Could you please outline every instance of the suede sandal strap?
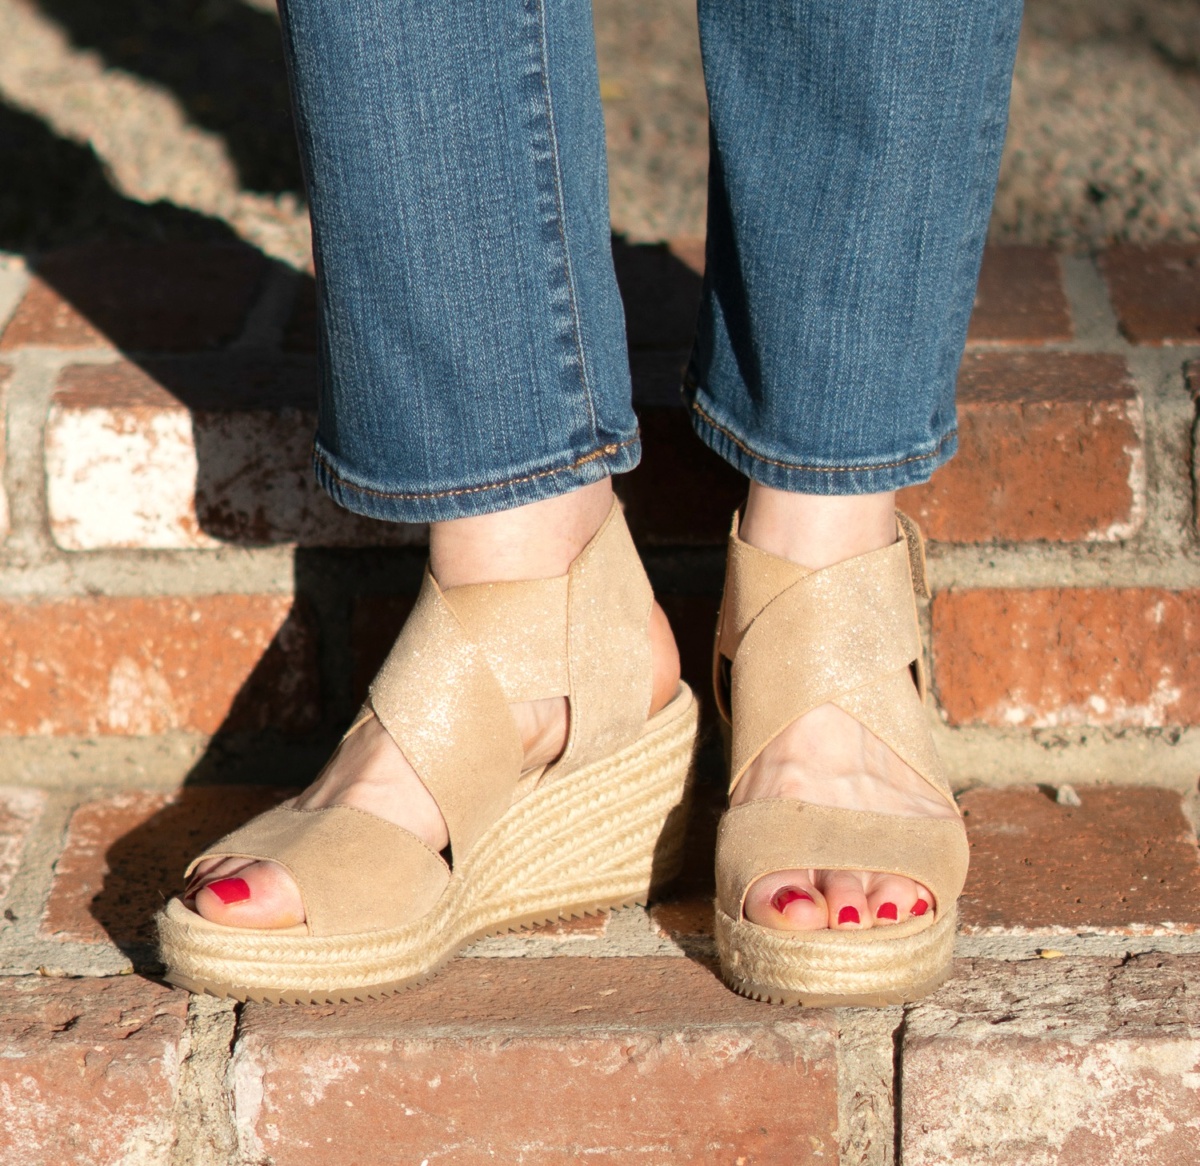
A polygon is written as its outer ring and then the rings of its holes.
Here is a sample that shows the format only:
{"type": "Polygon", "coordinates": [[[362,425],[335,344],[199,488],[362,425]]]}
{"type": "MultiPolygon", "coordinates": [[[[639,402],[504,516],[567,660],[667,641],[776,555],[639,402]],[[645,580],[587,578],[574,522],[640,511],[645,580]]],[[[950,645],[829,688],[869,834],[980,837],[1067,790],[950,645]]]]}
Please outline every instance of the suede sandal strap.
{"type": "MultiPolygon", "coordinates": [[[[899,539],[892,545],[815,572],[797,568],[798,578],[762,606],[744,628],[735,622],[760,603],[760,595],[748,603],[735,597],[727,646],[733,643],[732,702],[739,711],[733,742],[732,786],[763,749],[785,727],[811,709],[899,673],[908,675],[909,666],[921,656],[907,541],[899,539]]],[[[909,690],[913,703],[921,703],[910,676],[909,690]]]]}
{"type": "Polygon", "coordinates": [[[370,689],[370,706],[434,797],[447,824],[453,853],[461,858],[512,803],[520,780],[523,750],[508,703],[565,695],[569,702],[569,738],[563,754],[539,779],[546,782],[607,756],[636,739],[647,720],[651,689],[651,661],[647,630],[653,594],[618,505],[614,503],[603,524],[563,577],[460,587],[443,591],[427,570],[415,608],[370,689]]]}
{"type": "Polygon", "coordinates": [[[522,765],[522,744],[502,689],[488,665],[483,649],[470,638],[430,573],[426,572],[415,607],[370,688],[369,701],[378,718],[435,799],[448,828],[452,850],[461,857],[510,805],[522,765]]]}
{"type": "Polygon", "coordinates": [[[274,861],[288,870],[302,895],[308,934],[316,936],[335,935],[397,927],[423,916],[444,892],[450,872],[442,858],[412,833],[368,812],[344,805],[305,811],[282,805],[268,811],[217,842],[189,865],[187,875],[206,859],[232,857],[274,861]]]}
{"type": "Polygon", "coordinates": [[[755,881],[770,871],[791,869],[840,870],[869,870],[903,876],[922,884],[934,895],[937,910],[948,908],[962,891],[968,865],[968,844],[959,819],[918,818],[816,805],[788,799],[761,799],[734,807],[724,814],[719,825],[716,858],[718,905],[731,918],[741,918],[747,892],[755,881]]]}
{"type": "Polygon", "coordinates": [[[570,695],[567,642],[569,574],[548,579],[468,585],[444,590],[443,596],[498,681],[507,703],[570,695]]]}
{"type": "Polygon", "coordinates": [[[608,756],[637,738],[649,715],[652,687],[652,664],[648,628],[654,595],[620,508],[615,501],[602,527],[572,564],[569,574],[567,645],[570,686],[570,727],[568,743],[562,757],[548,773],[547,778],[564,775],[608,756]]]}

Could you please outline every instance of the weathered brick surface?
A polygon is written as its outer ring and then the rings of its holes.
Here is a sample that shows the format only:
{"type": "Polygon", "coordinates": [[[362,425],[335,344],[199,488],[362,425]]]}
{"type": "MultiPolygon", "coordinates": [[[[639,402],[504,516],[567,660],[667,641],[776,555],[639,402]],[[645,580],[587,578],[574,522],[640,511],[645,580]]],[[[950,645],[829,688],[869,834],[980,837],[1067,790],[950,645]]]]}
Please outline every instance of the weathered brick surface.
{"type": "Polygon", "coordinates": [[[759,1164],[837,1162],[838,1149],[834,1013],[766,1010],[727,991],[709,970],[684,959],[560,959],[556,960],[458,960],[431,984],[383,1002],[353,1008],[289,1010],[246,1007],[231,1074],[242,1154],[291,1166],[326,1163],[332,1147],[354,1146],[359,1166],[400,1161],[564,1163],[580,1160],[608,1162],[759,1164]]]}
{"type": "Polygon", "coordinates": [[[47,502],[54,540],[65,549],[209,547],[224,543],[261,544],[295,542],[304,545],[398,545],[423,537],[423,527],[379,522],[356,516],[336,506],[314,483],[310,452],[315,424],[316,372],[311,360],[300,358],[276,360],[216,358],[70,366],[62,372],[53,397],[46,430],[47,502]]]}
{"type": "Polygon", "coordinates": [[[366,699],[370,684],[392,647],[415,602],[415,595],[396,595],[392,596],[371,596],[360,598],[355,604],[351,619],[352,676],[352,695],[356,704],[366,699]]]}
{"type": "Polygon", "coordinates": [[[727,539],[732,511],[746,499],[747,480],[700,442],[692,430],[686,411],[680,408],[644,406],[638,410],[644,452],[639,467],[614,482],[626,505],[626,515],[635,538],[646,544],[696,544],[723,545],[727,539]]]}
{"type": "Polygon", "coordinates": [[[186,788],[173,795],[146,791],[126,791],[82,804],[71,817],[62,852],[55,863],[54,878],[41,923],[41,934],[46,938],[91,943],[111,942],[123,947],[153,943],[153,913],[181,887],[185,865],[207,845],[295,791],[256,787],[198,787],[186,788]]]}
{"type": "Polygon", "coordinates": [[[968,342],[1030,344],[1067,341],[1072,337],[1072,327],[1057,254],[1048,248],[1021,246],[990,246],[985,249],[976,297],[968,334],[968,342]]]}
{"type": "Polygon", "coordinates": [[[27,345],[50,345],[67,348],[112,345],[129,351],[192,352],[223,346],[238,336],[265,271],[264,256],[248,247],[177,243],[167,245],[97,244],[68,248],[46,254],[37,261],[28,292],[0,339],[0,350],[27,345]]]}
{"type": "MultiPolygon", "coordinates": [[[[17,872],[29,831],[36,821],[45,803],[45,794],[41,791],[16,787],[0,787],[0,908],[2,908],[13,879],[17,872]]],[[[5,916],[0,916],[0,933],[11,921],[5,916]]]]}
{"type": "Polygon", "coordinates": [[[1194,829],[1185,817],[1179,795],[1169,789],[1078,787],[1079,806],[1060,804],[1042,788],[1025,788],[968,790],[960,799],[971,843],[971,873],[959,907],[962,931],[977,934],[1037,929],[1138,934],[1187,934],[1200,928],[1200,861],[1194,829]]]}
{"type": "Polygon", "coordinates": [[[906,1166],[1190,1166],[1195,1162],[1200,1116],[1200,959],[1149,955],[1120,960],[959,961],[956,978],[929,1000],[908,1010],[902,1049],[901,1154],[906,1166]]]}
{"type": "Polygon", "coordinates": [[[1049,727],[1079,725],[1152,728],[1200,723],[1200,592],[1141,588],[1055,588],[946,591],[935,596],[932,606],[934,683],[942,710],[951,725],[979,723],[1001,727],[1049,727]]]}
{"type": "Polygon", "coordinates": [[[319,715],[315,630],[306,612],[285,595],[214,595],[187,597],[95,597],[0,604],[0,666],[8,682],[0,687],[0,733],[15,736],[140,736],[180,730],[204,733],[260,730],[271,727],[297,733],[314,725],[319,715]]]}
{"type": "Polygon", "coordinates": [[[77,980],[24,977],[0,981],[0,1092],[5,1114],[0,1126],[0,1162],[14,1166],[39,1163],[76,1166],[168,1166],[175,1137],[173,1109],[184,1045],[185,995],[133,976],[77,980]]]}
{"type": "Polygon", "coordinates": [[[1123,360],[1117,356],[1081,354],[980,352],[966,354],[959,374],[959,453],[924,485],[901,491],[898,504],[920,522],[927,538],[951,542],[1115,540],[1128,537],[1138,526],[1146,502],[1141,407],[1123,360]]]}
{"type": "Polygon", "coordinates": [[[1161,244],[1147,247],[1117,247],[1101,256],[1100,264],[1108,283],[1113,305],[1122,332],[1136,344],[1200,344],[1200,245],[1161,244]]]}
{"type": "Polygon", "coordinates": [[[4,485],[7,442],[6,427],[8,386],[12,373],[11,366],[0,363],[0,543],[8,536],[10,522],[10,515],[7,494],[4,485]]]}

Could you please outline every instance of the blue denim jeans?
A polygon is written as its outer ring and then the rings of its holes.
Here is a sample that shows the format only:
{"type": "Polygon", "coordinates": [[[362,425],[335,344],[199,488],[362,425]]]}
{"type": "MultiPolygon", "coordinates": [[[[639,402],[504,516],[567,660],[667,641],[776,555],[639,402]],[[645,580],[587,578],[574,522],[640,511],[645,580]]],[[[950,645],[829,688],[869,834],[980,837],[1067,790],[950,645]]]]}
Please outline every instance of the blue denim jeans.
{"type": "MultiPolygon", "coordinates": [[[[314,233],[323,380],[315,455],[318,478],[337,501],[354,511],[399,522],[443,520],[504,509],[564,492],[635,466],[640,456],[621,305],[611,260],[604,137],[590,5],[582,0],[282,0],[281,9],[314,233]]],[[[1021,0],[699,0],[699,13],[712,142],[706,277],[685,392],[699,436],[747,476],[771,486],[822,495],[882,492],[924,480],[955,451],[955,386],[1003,140],[1021,0]]]]}

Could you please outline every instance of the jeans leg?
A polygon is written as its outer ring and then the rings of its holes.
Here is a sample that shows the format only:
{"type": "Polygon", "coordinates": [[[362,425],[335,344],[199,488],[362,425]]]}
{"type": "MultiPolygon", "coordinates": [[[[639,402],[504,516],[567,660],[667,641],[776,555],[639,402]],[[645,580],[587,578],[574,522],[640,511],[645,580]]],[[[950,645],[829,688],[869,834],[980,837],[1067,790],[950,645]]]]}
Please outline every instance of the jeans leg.
{"type": "Polygon", "coordinates": [[[924,480],[955,451],[955,387],[1002,149],[1021,0],[698,0],[712,139],[707,270],[698,335],[686,382],[694,424],[702,439],[745,474],[767,486],[818,495],[884,492],[924,480]]]}
{"type": "Polygon", "coordinates": [[[313,230],[319,304],[322,387],[315,457],[318,478],[336,501],[354,511],[399,522],[440,520],[500,510],[567,491],[636,465],[640,449],[631,404],[623,316],[611,259],[604,138],[590,5],[576,0],[282,0],[281,13],[313,230]]]}

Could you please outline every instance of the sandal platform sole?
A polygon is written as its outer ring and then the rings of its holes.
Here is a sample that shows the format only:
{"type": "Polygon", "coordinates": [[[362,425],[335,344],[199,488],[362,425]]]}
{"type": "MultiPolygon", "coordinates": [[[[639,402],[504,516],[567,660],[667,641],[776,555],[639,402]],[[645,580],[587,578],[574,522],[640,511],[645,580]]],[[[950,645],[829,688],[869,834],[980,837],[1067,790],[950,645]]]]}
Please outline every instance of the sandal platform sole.
{"type": "Polygon", "coordinates": [[[717,946],[722,975],[728,985],[742,995],[767,1002],[813,1007],[896,1005],[916,1001],[931,992],[951,975],[957,912],[952,908],[928,924],[922,919],[865,931],[827,930],[801,933],[778,931],[730,918],[718,907],[715,912],[717,946]]]}
{"type": "Polygon", "coordinates": [[[322,936],[233,928],[205,921],[175,898],[156,916],[166,981],[196,992],[251,1002],[331,1004],[384,996],[426,981],[472,940],[540,923],[646,902],[652,890],[674,878],[681,866],[698,717],[697,703],[687,687],[652,721],[639,739],[616,754],[539,788],[517,802],[487,831],[453,873],[445,892],[427,915],[402,927],[360,934],[322,936]]]}

